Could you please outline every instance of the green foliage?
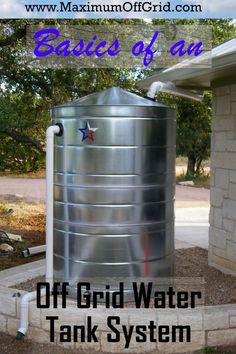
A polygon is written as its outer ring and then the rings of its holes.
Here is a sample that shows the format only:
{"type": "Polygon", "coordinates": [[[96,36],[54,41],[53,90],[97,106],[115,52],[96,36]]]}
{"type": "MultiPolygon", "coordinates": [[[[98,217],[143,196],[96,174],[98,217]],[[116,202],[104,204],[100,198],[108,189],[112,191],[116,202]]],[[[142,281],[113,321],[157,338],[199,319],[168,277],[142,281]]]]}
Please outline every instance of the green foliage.
{"type": "Polygon", "coordinates": [[[17,145],[17,150],[15,142],[9,138],[5,138],[1,139],[0,146],[0,150],[1,152],[0,157],[0,161],[1,171],[6,171],[27,172],[36,171],[44,167],[44,155],[39,154],[37,150],[36,150],[31,147],[26,148],[25,144],[19,143],[17,145]]]}
{"type": "Polygon", "coordinates": [[[234,25],[232,24],[232,20],[230,19],[171,19],[167,20],[163,19],[157,19],[152,21],[153,24],[160,25],[170,24],[179,25],[206,25],[211,27],[212,31],[212,43],[213,47],[220,44],[225,41],[232,38],[236,35],[236,29],[234,25]]]}
{"type": "MultiPolygon", "coordinates": [[[[204,160],[209,158],[210,154],[211,124],[211,115],[212,97],[210,93],[206,91],[202,102],[196,102],[188,99],[180,98],[175,98],[172,96],[161,94],[160,99],[168,105],[171,105],[177,109],[177,156],[184,156],[188,158],[188,165],[186,175],[187,179],[192,178],[190,179],[198,178],[203,173],[202,164],[204,160]]],[[[231,20],[227,19],[203,19],[197,20],[191,19],[183,20],[169,20],[169,23],[174,23],[177,25],[194,25],[192,24],[209,25],[212,29],[212,39],[213,47],[235,36],[236,34],[236,27],[231,24],[231,20]]]]}
{"type": "MultiPolygon", "coordinates": [[[[120,21],[102,20],[46,20],[1,20],[0,25],[0,84],[2,84],[2,92],[0,96],[0,171],[6,170],[26,172],[43,168],[45,160],[45,131],[50,122],[49,110],[52,106],[113,86],[117,86],[139,92],[135,85],[134,78],[138,79],[142,73],[131,70],[109,69],[104,68],[94,69],[52,69],[32,70],[27,65],[27,59],[24,55],[26,25],[42,23],[47,24],[68,24],[72,25],[81,24],[99,24],[116,23],[120,21]]],[[[123,21],[128,24],[143,23],[140,20],[123,21]]]]}
{"type": "MultiPolygon", "coordinates": [[[[33,70],[27,66],[27,59],[24,55],[26,27],[29,24],[44,24],[48,25],[67,24],[73,25],[80,24],[112,24],[116,23],[129,24],[142,24],[143,20],[112,20],[106,19],[88,20],[84,19],[76,20],[57,20],[53,19],[37,20],[14,20],[6,19],[0,21],[0,83],[2,90],[0,94],[0,170],[9,169],[15,171],[19,170],[24,172],[36,170],[44,166],[45,158],[45,132],[50,120],[49,111],[52,106],[65,102],[114,85],[138,93],[142,92],[136,86],[135,81],[142,78],[145,70],[126,69],[122,70],[118,68],[110,69],[67,69],[55,70],[51,69],[33,70]]],[[[201,161],[209,156],[210,130],[210,94],[204,97],[203,103],[194,103],[183,99],[163,98],[167,103],[178,107],[177,144],[177,151],[191,160],[191,155],[194,154],[195,162],[194,173],[200,170],[201,161]]],[[[228,20],[153,20],[153,24],[194,24],[198,23],[211,25],[213,29],[213,43],[216,44],[235,35],[235,27],[230,25],[228,20]]]]}
{"type": "Polygon", "coordinates": [[[43,108],[39,100],[29,93],[25,93],[21,95],[13,93],[6,93],[0,96],[0,165],[1,171],[5,170],[27,172],[37,170],[43,167],[45,158],[44,143],[45,130],[48,123],[48,112],[43,110],[43,108]]]}
{"type": "Polygon", "coordinates": [[[203,172],[202,167],[202,162],[210,157],[211,124],[211,116],[212,96],[210,92],[205,92],[203,100],[198,102],[184,98],[176,97],[165,94],[159,94],[160,101],[177,109],[177,140],[176,144],[177,148],[177,156],[184,156],[188,158],[188,166],[186,174],[189,178],[193,178],[194,176],[198,176],[203,172]]]}
{"type": "Polygon", "coordinates": [[[196,102],[186,99],[177,99],[177,155],[188,156],[188,162],[187,175],[199,175],[202,171],[201,166],[203,161],[210,157],[211,124],[211,94],[206,92],[202,102],[196,102]]]}
{"type": "Polygon", "coordinates": [[[177,176],[176,179],[177,182],[186,181],[190,181],[190,180],[194,182],[194,185],[195,187],[208,188],[209,190],[210,186],[210,174],[203,171],[201,174],[198,174],[194,176],[190,176],[185,174],[185,173],[182,174],[177,176]]]}

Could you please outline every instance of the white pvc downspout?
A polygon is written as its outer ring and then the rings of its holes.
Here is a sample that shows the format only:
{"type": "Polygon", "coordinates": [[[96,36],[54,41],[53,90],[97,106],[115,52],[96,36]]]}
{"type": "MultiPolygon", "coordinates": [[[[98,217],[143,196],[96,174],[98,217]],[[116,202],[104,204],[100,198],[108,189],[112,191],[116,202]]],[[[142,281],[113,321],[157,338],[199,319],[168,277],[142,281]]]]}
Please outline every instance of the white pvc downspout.
{"type": "Polygon", "coordinates": [[[153,99],[155,98],[156,93],[161,92],[159,91],[164,92],[181,97],[183,97],[194,100],[198,101],[202,101],[203,97],[203,92],[192,92],[191,90],[187,90],[180,88],[176,87],[174,83],[169,81],[167,82],[156,81],[151,84],[147,93],[147,97],[153,99]]]}
{"type": "Polygon", "coordinates": [[[46,134],[46,144],[47,148],[46,153],[46,282],[50,282],[50,290],[53,282],[53,214],[54,216],[53,207],[54,198],[53,195],[54,173],[54,137],[56,134],[60,134],[60,130],[61,130],[59,125],[53,125],[48,128],[46,134]]]}
{"type": "Polygon", "coordinates": [[[26,333],[28,329],[29,319],[29,302],[36,299],[36,291],[34,291],[26,294],[22,297],[20,307],[20,327],[16,335],[16,339],[21,339],[26,333]]]}
{"type": "MultiPolygon", "coordinates": [[[[52,289],[53,279],[53,193],[54,171],[54,136],[61,133],[61,129],[59,125],[53,125],[48,128],[46,134],[46,282],[50,282],[50,289],[52,289]]],[[[28,329],[29,321],[29,302],[36,299],[37,292],[35,291],[27,293],[23,296],[21,300],[20,311],[20,327],[17,332],[16,339],[21,339],[26,333],[28,329]]],[[[40,293],[43,294],[43,292],[40,293]]]]}

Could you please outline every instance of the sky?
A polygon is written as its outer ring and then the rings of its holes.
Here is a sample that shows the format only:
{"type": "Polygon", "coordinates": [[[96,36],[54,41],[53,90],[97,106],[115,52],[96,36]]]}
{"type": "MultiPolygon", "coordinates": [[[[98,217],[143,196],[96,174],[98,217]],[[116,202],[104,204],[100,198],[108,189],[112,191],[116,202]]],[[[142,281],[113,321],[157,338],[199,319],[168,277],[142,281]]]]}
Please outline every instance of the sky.
{"type": "MultiPolygon", "coordinates": [[[[137,14],[139,13],[132,14],[131,12],[123,13],[118,16],[114,13],[105,13],[97,15],[93,13],[78,13],[80,14],[58,12],[53,14],[45,12],[46,13],[27,13],[24,6],[26,4],[59,4],[61,0],[6,0],[2,1],[0,9],[0,18],[43,18],[47,17],[68,18],[74,18],[78,17],[89,18],[100,18],[104,17],[113,18],[117,17],[124,18],[128,18],[135,17],[133,18],[144,17],[144,14],[137,14]]],[[[145,13],[145,17],[165,18],[236,18],[236,4],[235,0],[169,0],[173,6],[177,3],[182,4],[201,4],[204,11],[201,13],[180,13],[182,14],[175,13],[165,13],[157,14],[145,13]]],[[[123,3],[130,0],[87,0],[91,3],[98,4],[110,4],[113,2],[113,4],[123,3]]],[[[83,0],[70,0],[74,4],[80,4],[88,2],[83,0]]],[[[154,4],[158,4],[161,0],[152,0],[154,4]]],[[[70,1],[64,0],[64,4],[70,1]]],[[[167,1],[166,0],[162,0],[163,4],[167,1]]]]}

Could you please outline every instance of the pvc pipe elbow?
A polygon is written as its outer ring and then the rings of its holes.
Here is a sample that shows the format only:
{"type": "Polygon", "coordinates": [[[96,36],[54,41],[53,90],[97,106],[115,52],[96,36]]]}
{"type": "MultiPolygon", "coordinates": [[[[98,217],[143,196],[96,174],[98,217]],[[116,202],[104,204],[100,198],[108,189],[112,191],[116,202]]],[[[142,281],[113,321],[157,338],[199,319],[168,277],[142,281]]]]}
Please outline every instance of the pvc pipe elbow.
{"type": "Polygon", "coordinates": [[[48,139],[53,138],[55,134],[60,134],[60,129],[61,129],[59,125],[53,125],[49,127],[48,126],[46,133],[47,140],[48,139]]]}
{"type": "Polygon", "coordinates": [[[157,82],[153,82],[150,86],[148,91],[147,94],[148,97],[153,99],[155,97],[156,93],[160,91],[163,87],[163,83],[160,81],[155,81],[157,82]]]}
{"type": "Polygon", "coordinates": [[[20,309],[21,313],[20,314],[20,327],[18,330],[16,337],[17,339],[21,339],[26,333],[28,329],[28,324],[29,306],[29,302],[32,300],[36,299],[36,291],[32,292],[31,292],[24,295],[21,300],[20,309]]]}

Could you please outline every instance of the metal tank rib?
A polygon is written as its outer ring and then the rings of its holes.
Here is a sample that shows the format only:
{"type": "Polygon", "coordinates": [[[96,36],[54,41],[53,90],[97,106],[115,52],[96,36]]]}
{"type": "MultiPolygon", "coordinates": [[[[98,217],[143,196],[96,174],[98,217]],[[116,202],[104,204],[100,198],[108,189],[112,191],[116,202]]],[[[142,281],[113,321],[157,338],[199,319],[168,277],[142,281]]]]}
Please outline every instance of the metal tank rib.
{"type": "Polygon", "coordinates": [[[53,123],[61,123],[63,127],[63,135],[55,138],[54,198],[54,281],[69,281],[72,286],[83,277],[148,277],[171,276],[173,271],[174,235],[175,152],[175,111],[167,107],[114,87],[99,93],[92,94],[73,102],[54,107],[52,111],[53,123]]]}

